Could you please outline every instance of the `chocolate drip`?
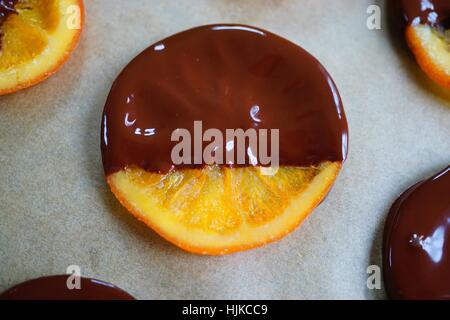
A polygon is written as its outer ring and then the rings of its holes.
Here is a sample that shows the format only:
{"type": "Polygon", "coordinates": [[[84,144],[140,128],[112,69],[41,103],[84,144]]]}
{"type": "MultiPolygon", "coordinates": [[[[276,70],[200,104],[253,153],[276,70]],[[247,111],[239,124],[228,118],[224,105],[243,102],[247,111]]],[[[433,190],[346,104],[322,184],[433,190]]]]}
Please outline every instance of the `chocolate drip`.
{"type": "Polygon", "coordinates": [[[440,28],[448,28],[449,21],[450,17],[450,0],[401,0],[402,7],[404,14],[406,20],[408,24],[414,25],[421,24],[425,24],[440,28]]]}
{"type": "Polygon", "coordinates": [[[31,280],[20,284],[8,290],[0,295],[0,300],[135,300],[132,296],[115,286],[98,280],[85,278],[80,278],[80,289],[68,289],[67,285],[68,275],[57,275],[55,276],[49,276],[31,280]]]}
{"type": "MultiPolygon", "coordinates": [[[[267,31],[243,25],[209,25],[195,28],[172,36],[151,46],[139,55],[125,68],[114,82],[105,106],[102,121],[101,144],[104,169],[107,175],[133,165],[155,172],[166,172],[174,167],[170,152],[177,142],[171,142],[171,133],[176,129],[188,129],[193,137],[193,125],[196,120],[202,120],[203,132],[210,128],[217,128],[225,135],[225,129],[279,129],[279,155],[280,165],[295,166],[307,166],[325,161],[344,161],[347,154],[347,124],[340,96],[334,82],[321,64],[302,48],[267,31]]],[[[199,167],[204,164],[181,165],[175,167],[199,167]]],[[[190,163],[195,163],[192,155],[190,163]]]]}
{"type": "Polygon", "coordinates": [[[13,14],[17,14],[17,12],[15,9],[15,5],[17,4],[18,0],[0,0],[0,51],[2,47],[2,42],[3,34],[1,28],[3,24],[6,20],[9,15],[13,14]]]}
{"type": "Polygon", "coordinates": [[[15,9],[15,5],[17,4],[18,0],[0,0],[0,27],[2,24],[10,14],[17,13],[17,12],[15,9]]]}
{"type": "Polygon", "coordinates": [[[420,182],[403,193],[393,205],[389,213],[384,232],[383,249],[383,264],[385,284],[388,296],[393,299],[450,299],[450,166],[443,171],[428,180],[420,182]]]}

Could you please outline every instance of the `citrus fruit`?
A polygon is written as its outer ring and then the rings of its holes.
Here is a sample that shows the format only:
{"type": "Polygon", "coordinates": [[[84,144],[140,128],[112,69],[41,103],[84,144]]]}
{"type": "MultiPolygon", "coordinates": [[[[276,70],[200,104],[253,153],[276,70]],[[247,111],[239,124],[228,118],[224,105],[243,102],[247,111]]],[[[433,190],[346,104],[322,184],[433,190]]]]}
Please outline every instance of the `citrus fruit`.
{"type": "Polygon", "coordinates": [[[0,27],[0,95],[15,92],[39,83],[57,71],[64,63],[78,42],[83,23],[83,0],[13,0],[8,2],[10,7],[7,11],[3,6],[7,13],[0,27]]]}
{"type": "Polygon", "coordinates": [[[218,255],[253,248],[278,239],[295,229],[322,200],[327,194],[341,167],[340,162],[325,162],[316,167],[280,167],[274,176],[262,174],[259,167],[232,168],[213,166],[208,166],[202,169],[173,170],[166,174],[151,173],[136,167],[119,171],[108,176],[107,180],[113,192],[122,204],[134,215],[168,240],[187,251],[200,254],[218,255]]]}
{"type": "Polygon", "coordinates": [[[175,34],[150,46],[128,64],[114,82],[106,102],[102,118],[101,141],[102,158],[106,179],[114,195],[131,213],[169,241],[187,251],[200,254],[219,255],[253,248],[281,238],[299,225],[327,194],[347,156],[348,132],[345,114],[338,91],[330,75],[315,58],[299,46],[268,31],[250,26],[233,24],[201,26],[175,34]]]}
{"type": "Polygon", "coordinates": [[[450,35],[446,32],[437,29],[428,25],[420,24],[413,26],[408,26],[406,30],[406,36],[408,44],[415,56],[418,63],[423,71],[434,81],[444,87],[450,89],[450,35]]]}
{"type": "Polygon", "coordinates": [[[450,35],[448,29],[450,20],[450,2],[447,0],[429,0],[425,1],[419,0],[402,0],[398,2],[402,11],[402,15],[406,22],[406,39],[409,46],[422,70],[435,82],[446,88],[450,88],[450,35]]]}

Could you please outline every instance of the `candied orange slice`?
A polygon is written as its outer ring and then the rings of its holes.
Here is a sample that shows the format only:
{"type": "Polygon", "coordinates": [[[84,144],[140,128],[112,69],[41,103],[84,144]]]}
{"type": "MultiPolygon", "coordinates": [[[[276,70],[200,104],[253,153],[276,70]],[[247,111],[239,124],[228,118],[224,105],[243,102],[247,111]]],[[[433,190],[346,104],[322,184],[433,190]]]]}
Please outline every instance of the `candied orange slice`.
{"type": "Polygon", "coordinates": [[[432,80],[444,87],[450,89],[450,36],[449,31],[444,32],[430,26],[421,24],[413,26],[411,25],[406,28],[406,38],[409,46],[413,52],[420,67],[432,80]]]}
{"type": "Polygon", "coordinates": [[[0,35],[0,95],[15,92],[39,83],[57,71],[64,63],[78,42],[83,23],[83,0],[18,0],[15,6],[16,13],[9,14],[1,26],[0,35]]]}
{"type": "Polygon", "coordinates": [[[264,175],[259,167],[232,168],[215,166],[208,166],[202,169],[191,169],[173,170],[166,174],[151,173],[136,167],[128,168],[109,175],[107,180],[113,192],[122,204],[134,215],[172,243],[187,251],[200,254],[221,255],[256,247],[278,239],[295,229],[322,200],[328,193],[341,167],[341,162],[325,162],[317,166],[305,167],[282,167],[273,175],[264,175]]]}

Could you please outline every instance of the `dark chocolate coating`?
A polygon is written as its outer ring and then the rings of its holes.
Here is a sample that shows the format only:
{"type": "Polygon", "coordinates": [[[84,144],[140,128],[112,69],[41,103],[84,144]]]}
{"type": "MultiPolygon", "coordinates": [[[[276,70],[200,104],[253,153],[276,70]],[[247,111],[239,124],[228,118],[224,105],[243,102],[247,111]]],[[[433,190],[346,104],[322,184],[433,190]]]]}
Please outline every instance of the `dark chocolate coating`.
{"type": "Polygon", "coordinates": [[[55,276],[48,276],[24,282],[6,291],[0,295],[0,300],[135,300],[132,296],[114,285],[98,280],[86,278],[81,278],[81,289],[76,289],[68,290],[67,285],[68,275],[57,275],[55,276]]]}
{"type": "MultiPolygon", "coordinates": [[[[121,73],[115,81],[109,94],[103,113],[101,135],[101,144],[104,169],[107,175],[133,165],[149,171],[165,173],[174,167],[170,152],[177,142],[171,142],[171,133],[178,128],[188,129],[193,136],[193,122],[200,119],[203,123],[203,132],[210,128],[218,128],[225,136],[225,129],[280,129],[280,165],[295,166],[307,166],[325,161],[344,161],[347,155],[347,122],[338,90],[325,68],[313,57],[297,45],[271,33],[254,27],[224,24],[203,26],[179,33],[156,43],[137,56],[121,73]]],[[[203,164],[181,165],[175,167],[200,167],[203,164]]]]}
{"type": "Polygon", "coordinates": [[[15,5],[17,4],[18,0],[0,0],[0,50],[2,49],[3,35],[2,26],[8,16],[12,14],[16,14],[17,12],[15,9],[15,5]]]}
{"type": "Polygon", "coordinates": [[[0,0],[0,28],[2,24],[10,14],[17,13],[15,9],[15,5],[17,4],[18,0],[0,0]]]}
{"type": "Polygon", "coordinates": [[[418,183],[407,190],[394,203],[389,213],[385,226],[383,244],[383,265],[385,285],[389,297],[393,299],[450,299],[450,166],[443,171],[429,179],[418,183]]]}
{"type": "Polygon", "coordinates": [[[414,25],[421,24],[427,24],[432,26],[439,27],[448,28],[449,24],[450,12],[450,0],[401,0],[402,9],[403,9],[404,16],[408,24],[414,25]]]}

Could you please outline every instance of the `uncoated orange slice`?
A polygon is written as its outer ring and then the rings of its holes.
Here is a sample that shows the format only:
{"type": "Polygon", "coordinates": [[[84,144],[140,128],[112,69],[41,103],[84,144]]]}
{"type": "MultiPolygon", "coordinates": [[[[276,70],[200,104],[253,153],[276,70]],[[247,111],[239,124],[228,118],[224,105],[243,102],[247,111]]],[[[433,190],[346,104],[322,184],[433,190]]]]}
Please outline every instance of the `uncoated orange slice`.
{"type": "Polygon", "coordinates": [[[296,167],[281,167],[274,176],[263,175],[259,167],[232,168],[215,166],[208,166],[202,169],[191,169],[173,170],[166,174],[151,173],[136,167],[125,169],[109,175],[107,180],[113,192],[123,205],[134,215],[172,243],[187,251],[200,254],[217,255],[226,254],[256,247],[281,238],[299,225],[327,194],[336,178],[341,167],[341,162],[325,162],[317,166],[304,168],[296,167]]]}
{"type": "Polygon", "coordinates": [[[433,27],[426,25],[419,24],[414,26],[411,25],[406,28],[406,38],[408,44],[415,56],[418,63],[423,71],[434,81],[444,87],[450,89],[450,48],[449,35],[444,32],[440,31],[433,27]]]}
{"type": "Polygon", "coordinates": [[[64,63],[78,42],[83,25],[84,13],[83,0],[19,0],[15,6],[16,13],[8,15],[1,27],[0,66],[0,95],[15,92],[39,83],[57,71],[64,63]]]}

